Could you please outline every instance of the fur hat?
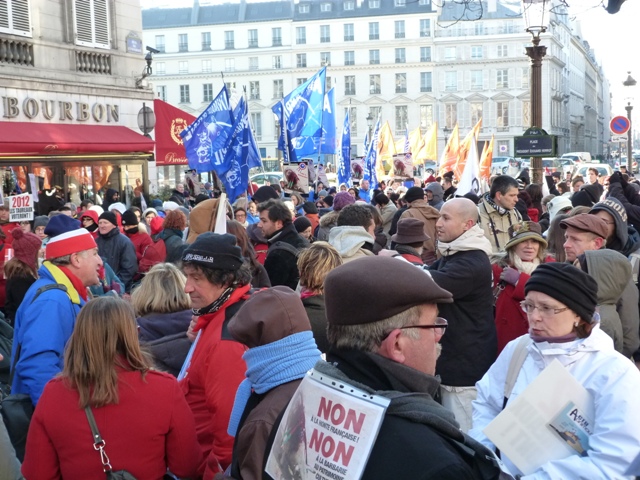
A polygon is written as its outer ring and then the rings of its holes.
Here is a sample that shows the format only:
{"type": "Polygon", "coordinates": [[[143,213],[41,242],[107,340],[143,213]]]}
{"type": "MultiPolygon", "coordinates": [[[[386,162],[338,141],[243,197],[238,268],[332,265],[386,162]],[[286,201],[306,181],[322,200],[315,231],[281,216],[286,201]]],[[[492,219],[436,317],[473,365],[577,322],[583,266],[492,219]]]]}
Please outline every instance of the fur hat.
{"type": "Polygon", "coordinates": [[[237,244],[236,237],[230,234],[217,234],[210,232],[206,232],[200,234],[191,245],[187,247],[183,254],[182,259],[183,262],[194,263],[205,268],[229,271],[237,271],[243,263],[242,250],[237,244]]]}

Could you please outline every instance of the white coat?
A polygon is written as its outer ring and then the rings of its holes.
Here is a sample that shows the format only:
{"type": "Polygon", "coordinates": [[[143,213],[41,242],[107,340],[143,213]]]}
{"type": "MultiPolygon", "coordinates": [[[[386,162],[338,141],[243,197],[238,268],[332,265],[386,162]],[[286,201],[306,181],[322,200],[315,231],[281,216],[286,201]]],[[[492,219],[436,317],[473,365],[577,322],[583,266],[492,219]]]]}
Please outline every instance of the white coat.
{"type": "MultiPolygon", "coordinates": [[[[554,359],[559,360],[568,370],[591,394],[595,405],[594,431],[590,438],[587,458],[575,455],[559,460],[549,461],[532,474],[521,479],[568,480],[572,479],[605,480],[628,478],[623,475],[630,464],[640,453],[640,410],[637,403],[640,396],[640,371],[630,360],[614,350],[612,339],[596,326],[588,338],[560,344],[532,343],[528,348],[529,353],[516,380],[509,402],[513,401],[554,359]]],[[[509,343],[489,370],[477,384],[477,398],[473,403],[473,428],[468,434],[495,451],[494,446],[481,431],[502,411],[505,379],[518,338],[509,343]]],[[[503,455],[502,459],[513,475],[523,474],[503,455]]]]}

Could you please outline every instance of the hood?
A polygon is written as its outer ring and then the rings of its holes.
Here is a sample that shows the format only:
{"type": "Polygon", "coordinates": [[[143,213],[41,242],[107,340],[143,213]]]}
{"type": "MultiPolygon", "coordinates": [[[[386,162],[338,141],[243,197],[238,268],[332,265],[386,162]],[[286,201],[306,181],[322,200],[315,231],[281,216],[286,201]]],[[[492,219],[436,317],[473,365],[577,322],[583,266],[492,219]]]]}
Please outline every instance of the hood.
{"type": "Polygon", "coordinates": [[[215,225],[216,216],[219,199],[211,199],[209,200],[205,200],[194,207],[189,217],[189,231],[187,241],[187,243],[193,243],[199,234],[206,232],[213,232],[215,225]]]}
{"type": "Polygon", "coordinates": [[[637,231],[633,226],[629,225],[627,229],[628,238],[626,243],[620,252],[626,257],[627,257],[640,248],[640,235],[637,231]]]}
{"type": "Polygon", "coordinates": [[[585,252],[588,273],[595,279],[598,285],[598,304],[614,304],[619,300],[620,296],[627,285],[631,276],[631,267],[630,263],[626,257],[620,253],[613,250],[605,249],[589,251],[585,252]]]}
{"type": "Polygon", "coordinates": [[[335,227],[339,213],[340,212],[332,211],[320,217],[319,224],[322,227],[326,228],[335,227]]]}
{"type": "Polygon", "coordinates": [[[574,193],[571,199],[572,204],[574,207],[579,206],[586,206],[591,207],[598,202],[603,192],[603,187],[598,183],[594,184],[584,185],[578,192],[574,193]]]}
{"type": "Polygon", "coordinates": [[[114,202],[114,198],[113,197],[117,192],[117,190],[110,188],[106,190],[105,198],[109,203],[113,203],[114,202]]]}
{"type": "Polygon", "coordinates": [[[329,242],[340,254],[344,259],[355,255],[358,251],[365,243],[374,244],[374,240],[363,227],[357,226],[337,226],[332,228],[329,234],[329,242]]]}
{"type": "Polygon", "coordinates": [[[412,210],[417,210],[426,219],[432,220],[431,219],[435,220],[439,219],[440,215],[439,211],[428,203],[427,200],[420,200],[416,200],[411,203],[409,208],[412,210]]]}
{"type": "Polygon", "coordinates": [[[621,251],[628,241],[628,219],[626,211],[622,203],[614,197],[610,196],[604,200],[597,203],[593,206],[589,213],[594,213],[598,211],[603,211],[609,214],[615,221],[615,237],[613,241],[607,243],[607,248],[618,251],[621,251]]]}
{"type": "Polygon", "coordinates": [[[84,212],[83,212],[79,218],[81,222],[83,217],[88,217],[92,219],[97,226],[99,219],[99,217],[96,211],[92,210],[88,210],[84,212]]]}
{"type": "Polygon", "coordinates": [[[433,200],[427,202],[431,205],[434,206],[442,201],[444,195],[444,191],[440,183],[435,182],[430,184],[424,189],[432,192],[433,196],[433,200]]]}

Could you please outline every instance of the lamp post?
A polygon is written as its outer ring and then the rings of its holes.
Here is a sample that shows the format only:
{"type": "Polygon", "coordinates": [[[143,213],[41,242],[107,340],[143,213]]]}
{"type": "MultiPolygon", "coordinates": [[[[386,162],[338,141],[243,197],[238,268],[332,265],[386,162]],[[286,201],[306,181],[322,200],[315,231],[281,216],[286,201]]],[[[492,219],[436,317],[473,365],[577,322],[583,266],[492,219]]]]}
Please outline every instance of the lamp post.
{"type": "MultiPolygon", "coordinates": [[[[540,35],[546,31],[545,14],[547,0],[523,0],[523,11],[527,32],[531,33],[533,46],[526,47],[526,54],[531,60],[531,79],[530,84],[531,106],[531,127],[542,128],[542,60],[546,53],[546,47],[540,45],[540,35]]],[[[543,180],[542,175],[542,157],[533,157],[531,162],[532,178],[532,183],[542,184],[543,180]]]]}
{"type": "Polygon", "coordinates": [[[445,149],[448,142],[448,136],[452,131],[453,130],[445,125],[443,128],[444,139],[445,145],[445,149]]]}
{"type": "Polygon", "coordinates": [[[369,142],[371,142],[371,137],[372,133],[373,123],[374,118],[371,114],[371,112],[369,112],[368,117],[367,115],[366,120],[368,128],[369,142]]]}
{"type": "MultiPolygon", "coordinates": [[[[628,137],[627,142],[627,170],[633,177],[633,136],[632,115],[632,111],[633,107],[631,104],[631,98],[629,98],[625,107],[630,126],[627,133],[628,137]]],[[[628,78],[622,83],[626,87],[634,87],[637,83],[635,79],[631,76],[629,71],[628,74],[628,78]]]]}

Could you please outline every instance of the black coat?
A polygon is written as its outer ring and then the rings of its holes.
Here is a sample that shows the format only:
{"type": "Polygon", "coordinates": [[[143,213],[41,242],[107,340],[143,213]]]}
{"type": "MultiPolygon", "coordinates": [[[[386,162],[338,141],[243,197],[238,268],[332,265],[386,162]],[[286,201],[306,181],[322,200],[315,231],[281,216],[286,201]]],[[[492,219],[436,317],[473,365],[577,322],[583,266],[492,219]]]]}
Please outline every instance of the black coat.
{"type": "Polygon", "coordinates": [[[99,234],[96,240],[100,256],[104,258],[111,267],[116,275],[122,282],[125,286],[126,291],[130,291],[133,277],[138,272],[138,264],[134,246],[130,239],[120,232],[117,226],[105,235],[99,234]]]}
{"type": "Polygon", "coordinates": [[[169,263],[178,264],[182,259],[182,255],[187,246],[182,236],[182,233],[172,229],[164,229],[158,234],[158,238],[163,240],[165,243],[166,251],[167,255],[165,261],[169,263]]]}
{"type": "Polygon", "coordinates": [[[5,309],[5,318],[9,325],[13,326],[16,312],[30,286],[36,281],[36,277],[30,276],[17,276],[7,279],[5,288],[6,292],[5,309]]]}
{"type": "Polygon", "coordinates": [[[313,334],[318,349],[323,353],[328,352],[330,346],[327,337],[327,323],[324,296],[322,295],[314,295],[302,299],[302,302],[310,321],[313,334]]]}
{"type": "Polygon", "coordinates": [[[442,288],[452,293],[454,302],[438,304],[439,315],[448,320],[449,326],[441,341],[442,353],[437,362],[436,373],[440,375],[443,385],[454,386],[474,386],[478,382],[497,358],[497,337],[493,313],[492,268],[486,253],[480,250],[472,250],[459,252],[439,259],[429,269],[434,281],[442,288]]]}
{"type": "Polygon", "coordinates": [[[297,250],[309,247],[309,242],[298,234],[292,222],[283,228],[269,239],[269,249],[264,264],[264,266],[269,276],[272,286],[284,285],[296,290],[299,279],[299,273],[297,265],[297,255],[284,249],[274,246],[278,242],[282,242],[290,245],[297,250]]]}

